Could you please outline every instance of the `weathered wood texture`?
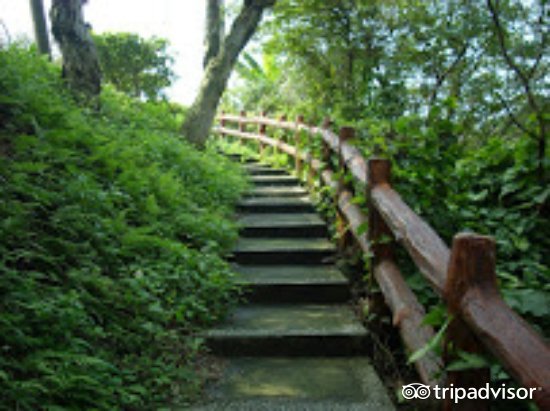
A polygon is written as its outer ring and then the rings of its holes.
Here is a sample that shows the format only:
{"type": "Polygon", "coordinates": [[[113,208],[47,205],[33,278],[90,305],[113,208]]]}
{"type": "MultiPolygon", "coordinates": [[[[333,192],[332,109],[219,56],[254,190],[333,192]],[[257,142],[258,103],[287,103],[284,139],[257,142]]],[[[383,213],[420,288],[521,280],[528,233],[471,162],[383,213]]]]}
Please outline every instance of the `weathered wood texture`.
{"type": "MultiPolygon", "coordinates": [[[[373,273],[392,312],[394,325],[398,327],[406,348],[415,352],[434,336],[433,328],[422,324],[425,312],[392,260],[391,249],[375,242],[386,235],[404,246],[421,272],[440,296],[444,298],[456,319],[450,327],[449,336],[464,349],[474,352],[479,352],[479,342],[497,358],[520,384],[527,388],[536,388],[534,399],[540,409],[550,409],[550,348],[540,335],[508,306],[499,294],[494,267],[495,253],[493,241],[481,236],[461,234],[454,238],[452,256],[449,249],[433,229],[408,206],[391,186],[388,161],[375,159],[367,162],[353,143],[353,138],[341,139],[330,130],[330,120],[326,119],[322,127],[309,126],[300,122],[289,122],[285,119],[275,120],[264,117],[243,117],[224,114],[220,118],[223,126],[213,130],[224,135],[230,135],[247,140],[256,140],[273,147],[306,163],[319,177],[321,184],[328,186],[336,193],[336,204],[349,224],[349,228],[361,249],[366,253],[375,252],[373,273]],[[298,131],[305,130],[311,138],[321,138],[321,159],[315,159],[310,154],[279,140],[268,137],[263,133],[255,134],[228,128],[227,122],[256,124],[263,130],[267,127],[298,131]],[[336,153],[341,167],[347,169],[359,184],[365,184],[372,214],[367,218],[359,206],[354,203],[352,190],[342,185],[331,168],[332,153],[336,153]],[[370,239],[365,234],[362,228],[369,221],[370,239]],[[468,326],[469,332],[460,329],[468,326]]],[[[442,368],[442,360],[430,352],[414,364],[424,384],[434,385],[439,382],[435,377],[442,368]]],[[[484,378],[470,374],[452,374],[449,380],[474,386],[480,381],[486,381],[488,371],[482,371],[484,378]]],[[[484,409],[485,404],[477,403],[473,409],[484,409]]]]}
{"type": "Polygon", "coordinates": [[[541,410],[550,409],[550,349],[547,343],[520,317],[504,302],[498,290],[495,269],[496,250],[494,240],[489,237],[465,233],[455,235],[444,296],[450,310],[461,318],[483,343],[503,364],[514,378],[524,387],[535,388],[534,398],[541,410]]]}
{"type": "MultiPolygon", "coordinates": [[[[482,250],[476,249],[475,256],[463,247],[469,245],[469,242],[455,241],[453,245],[452,256],[449,263],[447,281],[445,285],[445,297],[450,313],[454,315],[449,325],[445,336],[444,353],[444,361],[448,364],[459,358],[458,351],[467,352],[473,354],[480,354],[484,352],[482,345],[474,334],[464,322],[460,315],[459,303],[460,297],[457,293],[461,293],[466,286],[463,281],[468,281],[471,274],[469,268],[476,265],[485,272],[495,272],[495,260],[491,253],[491,246],[489,241],[477,241],[473,239],[482,250]],[[465,264],[461,258],[457,258],[457,253],[466,258],[476,260],[473,265],[465,264]]],[[[490,370],[488,367],[470,369],[459,371],[447,371],[447,383],[459,387],[466,387],[481,388],[490,382],[490,370]]],[[[456,404],[451,398],[446,398],[444,404],[444,411],[462,410],[467,411],[489,411],[489,401],[485,399],[464,399],[456,404]]]]}
{"type": "Polygon", "coordinates": [[[397,241],[403,244],[418,267],[431,284],[438,294],[442,295],[450,253],[448,248],[434,230],[409,207],[395,190],[386,184],[375,187],[371,192],[371,198],[378,211],[392,231],[397,241]]]}
{"type": "MultiPolygon", "coordinates": [[[[414,352],[425,346],[434,336],[434,331],[432,327],[422,324],[426,312],[405,281],[397,266],[392,261],[384,260],[374,268],[374,274],[386,301],[393,314],[393,325],[399,328],[401,338],[410,352],[414,352]]],[[[441,385],[441,381],[435,377],[440,373],[443,365],[441,359],[432,352],[430,352],[415,362],[415,367],[421,380],[425,384],[433,386],[437,384],[441,385]]]]}

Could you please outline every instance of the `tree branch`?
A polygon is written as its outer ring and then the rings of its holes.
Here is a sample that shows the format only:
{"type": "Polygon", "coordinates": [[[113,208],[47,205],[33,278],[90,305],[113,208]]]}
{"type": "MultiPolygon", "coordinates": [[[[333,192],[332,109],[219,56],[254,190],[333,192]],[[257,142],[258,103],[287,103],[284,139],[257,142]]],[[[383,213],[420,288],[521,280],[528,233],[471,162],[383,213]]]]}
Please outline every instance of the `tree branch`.
{"type": "Polygon", "coordinates": [[[438,92],[440,88],[447,78],[452,72],[464,57],[465,56],[469,46],[469,42],[467,40],[463,45],[453,62],[451,64],[442,74],[438,75],[436,73],[436,84],[430,98],[430,104],[433,104],[437,96],[438,92]]]}
{"type": "MultiPolygon", "coordinates": [[[[532,69],[528,71],[528,75],[522,71],[518,64],[514,60],[507,49],[506,40],[506,33],[504,28],[501,23],[497,8],[494,0],[487,0],[487,5],[492,18],[500,49],[507,64],[517,76],[524,90],[525,95],[527,99],[528,105],[533,112],[538,123],[538,133],[533,132],[529,132],[528,135],[536,140],[538,144],[538,174],[541,184],[544,184],[545,176],[545,171],[544,162],[546,154],[546,138],[547,122],[543,112],[537,103],[530,84],[532,77],[536,71],[532,70],[538,65],[538,58],[532,69]]],[[[544,35],[542,40],[544,41],[544,35]]]]}
{"type": "Polygon", "coordinates": [[[526,126],[521,123],[517,117],[513,112],[510,106],[504,98],[498,93],[496,93],[496,95],[505,109],[507,113],[509,118],[516,127],[521,131],[535,139],[539,137],[538,136],[527,128],[526,126]]]}
{"type": "Polygon", "coordinates": [[[515,62],[508,50],[506,44],[506,35],[505,30],[502,25],[495,5],[492,0],[487,0],[487,4],[493,21],[500,49],[505,60],[508,66],[515,72],[523,87],[530,107],[536,113],[538,118],[540,114],[540,110],[532,92],[530,81],[530,77],[527,76],[515,62]]]}

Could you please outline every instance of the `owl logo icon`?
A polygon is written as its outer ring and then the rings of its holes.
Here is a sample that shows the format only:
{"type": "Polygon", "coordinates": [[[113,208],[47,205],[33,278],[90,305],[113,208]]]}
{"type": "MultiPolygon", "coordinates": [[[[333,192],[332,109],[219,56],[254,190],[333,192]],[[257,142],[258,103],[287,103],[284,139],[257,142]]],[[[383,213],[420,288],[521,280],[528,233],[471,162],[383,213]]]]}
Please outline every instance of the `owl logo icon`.
{"type": "Polygon", "coordinates": [[[426,399],[430,397],[431,391],[429,386],[419,383],[412,383],[402,387],[402,397],[408,400],[413,399],[426,399]]]}

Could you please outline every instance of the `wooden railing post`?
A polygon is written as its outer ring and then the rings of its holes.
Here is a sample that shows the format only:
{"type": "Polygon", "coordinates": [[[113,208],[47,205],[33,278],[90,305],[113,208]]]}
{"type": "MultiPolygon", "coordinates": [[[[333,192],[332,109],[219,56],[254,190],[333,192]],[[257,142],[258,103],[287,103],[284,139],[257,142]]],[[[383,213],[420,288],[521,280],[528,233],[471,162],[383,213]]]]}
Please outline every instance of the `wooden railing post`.
{"type": "Polygon", "coordinates": [[[299,179],[301,179],[303,166],[302,160],[300,156],[301,146],[301,141],[300,139],[301,131],[298,127],[304,123],[304,115],[298,115],[296,120],[296,124],[297,128],[294,135],[294,145],[296,149],[295,166],[296,170],[296,174],[299,179]]]}
{"type": "MultiPolygon", "coordinates": [[[[226,123],[226,121],[224,117],[225,115],[225,111],[223,111],[221,112],[220,127],[223,129],[225,127],[226,123]]],[[[220,140],[222,140],[223,142],[225,135],[226,134],[222,131],[220,134],[220,140]]]]}
{"type": "MultiPolygon", "coordinates": [[[[383,261],[388,261],[391,263],[395,263],[393,254],[394,238],[392,231],[386,223],[372,200],[372,191],[378,187],[391,185],[391,163],[388,159],[372,158],[367,161],[366,178],[367,182],[365,196],[367,202],[368,212],[368,228],[366,234],[369,247],[369,273],[367,284],[370,302],[372,311],[381,314],[386,314],[388,309],[379,293],[374,292],[376,280],[375,275],[375,270],[380,266],[383,261]]],[[[394,325],[400,322],[399,316],[404,314],[400,311],[398,314],[394,313],[392,321],[394,325]]]]}
{"type": "MultiPolygon", "coordinates": [[[[265,136],[266,134],[266,128],[267,128],[265,124],[260,123],[258,127],[258,132],[261,136],[265,136]]],[[[259,141],[259,150],[260,157],[261,159],[264,155],[265,149],[265,144],[261,141],[259,141]]],[[[261,114],[261,118],[263,119],[267,116],[267,112],[262,110],[261,114]]]]}
{"type": "Polygon", "coordinates": [[[307,131],[306,138],[307,156],[306,161],[308,165],[307,180],[308,187],[312,189],[314,188],[315,180],[315,170],[313,169],[312,162],[314,158],[314,152],[312,144],[313,140],[312,133],[307,131]]]}
{"type": "MultiPolygon", "coordinates": [[[[321,140],[321,156],[322,166],[319,175],[319,186],[323,188],[323,171],[331,169],[331,150],[328,144],[323,137],[321,140]]],[[[325,117],[322,124],[322,130],[329,130],[332,123],[329,117],[325,117]]]]}
{"type": "Polygon", "coordinates": [[[373,203],[371,194],[373,189],[379,185],[391,185],[391,162],[386,159],[373,158],[368,160],[367,169],[367,180],[366,195],[368,210],[368,227],[367,236],[371,253],[369,268],[370,268],[369,285],[371,289],[374,281],[374,269],[378,264],[384,260],[393,260],[393,236],[392,232],[378,211],[373,203]]]}
{"type": "MultiPolygon", "coordinates": [[[[279,148],[279,144],[281,140],[281,137],[279,133],[277,132],[275,134],[274,132],[274,137],[277,141],[277,143],[274,148],[274,153],[277,157],[278,156],[280,152],[279,148]]],[[[278,122],[286,122],[287,118],[288,117],[284,114],[279,117],[278,122]]],[[[283,130],[279,128],[279,129],[276,131],[283,130]]]]}
{"type": "MultiPolygon", "coordinates": [[[[241,132],[245,132],[246,130],[246,123],[242,120],[240,120],[239,123],[239,131],[241,132]]],[[[240,112],[240,117],[242,118],[246,117],[246,110],[245,112],[244,110],[240,112]]]]}
{"type": "MultiPolygon", "coordinates": [[[[460,317],[460,302],[465,293],[473,288],[490,286],[496,290],[495,257],[495,242],[491,237],[468,233],[461,233],[454,237],[448,269],[444,295],[450,314],[454,316],[447,329],[444,356],[444,360],[447,365],[456,358],[459,351],[475,354],[479,354],[484,352],[482,345],[474,334],[460,317]]],[[[460,371],[447,372],[447,387],[452,384],[456,388],[478,388],[485,387],[490,381],[490,369],[487,367],[460,371]]],[[[475,411],[484,411],[489,410],[489,400],[473,400],[463,399],[457,403],[446,397],[444,405],[444,411],[468,410],[475,411]]]]}
{"type": "Polygon", "coordinates": [[[348,189],[352,191],[351,189],[345,180],[347,176],[347,169],[342,152],[342,147],[344,143],[355,137],[355,129],[351,127],[342,127],[339,132],[338,147],[338,183],[335,195],[336,221],[336,230],[338,234],[338,248],[340,252],[344,252],[352,243],[352,239],[351,234],[347,228],[346,220],[339,207],[338,208],[339,199],[344,190],[348,189]]]}

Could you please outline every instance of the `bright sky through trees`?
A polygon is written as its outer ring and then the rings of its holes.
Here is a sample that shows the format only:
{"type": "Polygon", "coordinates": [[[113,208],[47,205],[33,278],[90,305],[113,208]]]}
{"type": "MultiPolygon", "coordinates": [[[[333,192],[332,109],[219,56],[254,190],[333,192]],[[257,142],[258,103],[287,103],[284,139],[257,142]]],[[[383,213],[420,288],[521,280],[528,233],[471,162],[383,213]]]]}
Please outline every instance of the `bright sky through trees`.
{"type": "MultiPolygon", "coordinates": [[[[133,32],[145,37],[155,36],[167,38],[172,45],[171,50],[175,58],[174,70],[178,77],[173,86],[168,92],[169,97],[174,100],[189,105],[195,97],[202,75],[203,39],[204,12],[205,8],[204,0],[89,0],[84,9],[86,21],[92,25],[95,32],[100,33],[108,31],[116,32],[121,31],[133,32]]],[[[5,28],[10,36],[13,40],[24,36],[33,40],[33,30],[31,14],[28,0],[0,0],[0,21],[4,27],[0,27],[0,38],[6,38],[5,28]]],[[[51,0],[44,0],[45,9],[49,11],[51,4],[51,0]]]]}

